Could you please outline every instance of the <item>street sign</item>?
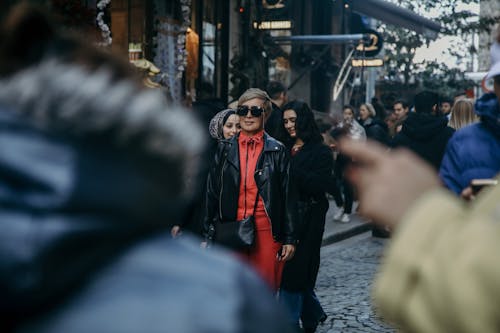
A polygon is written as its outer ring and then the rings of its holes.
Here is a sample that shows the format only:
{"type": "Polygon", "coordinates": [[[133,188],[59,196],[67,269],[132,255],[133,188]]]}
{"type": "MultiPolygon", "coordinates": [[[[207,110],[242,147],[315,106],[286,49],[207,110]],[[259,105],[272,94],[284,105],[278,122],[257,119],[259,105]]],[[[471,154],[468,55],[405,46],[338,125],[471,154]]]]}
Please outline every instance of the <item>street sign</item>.
{"type": "Polygon", "coordinates": [[[377,58],[373,58],[375,59],[352,59],[351,62],[352,67],[379,67],[384,65],[383,59],[377,58]]]}
{"type": "Polygon", "coordinates": [[[368,39],[362,40],[356,48],[356,50],[360,52],[364,52],[364,56],[368,57],[372,57],[378,54],[381,50],[383,46],[383,40],[380,34],[376,30],[370,29],[363,33],[368,35],[368,39]]]}
{"type": "Polygon", "coordinates": [[[290,20],[280,20],[278,21],[263,21],[259,22],[255,21],[253,23],[253,27],[254,29],[265,30],[287,30],[292,28],[294,23],[290,20]]]}

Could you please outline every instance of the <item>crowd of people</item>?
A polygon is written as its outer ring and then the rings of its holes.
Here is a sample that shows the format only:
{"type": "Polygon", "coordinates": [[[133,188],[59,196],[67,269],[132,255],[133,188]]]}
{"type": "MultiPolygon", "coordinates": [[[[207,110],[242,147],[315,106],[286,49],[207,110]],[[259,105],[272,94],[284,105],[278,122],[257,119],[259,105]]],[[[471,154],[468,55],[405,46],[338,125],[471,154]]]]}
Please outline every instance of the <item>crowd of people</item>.
{"type": "Polygon", "coordinates": [[[283,83],[271,81],[265,89],[248,88],[233,105],[212,101],[193,105],[191,112],[170,105],[161,93],[143,85],[142,79],[127,63],[59,29],[42,9],[25,4],[15,7],[0,32],[0,133],[2,144],[0,159],[0,327],[2,331],[73,332],[158,331],[193,332],[313,332],[328,318],[314,291],[320,264],[320,252],[329,204],[328,195],[332,195],[338,210],[334,218],[340,223],[350,223],[354,200],[359,202],[359,213],[374,223],[377,236],[393,237],[374,290],[375,299],[383,316],[405,330],[416,332],[452,331],[485,332],[498,331],[496,301],[500,271],[495,264],[499,227],[499,187],[472,194],[471,180],[497,178],[500,171],[500,35],[491,49],[492,64],[488,76],[494,80],[494,91],[474,101],[465,98],[452,101],[427,90],[415,94],[412,104],[398,98],[388,113],[379,102],[343,106],[341,120],[327,124],[317,119],[307,102],[291,98],[283,83]],[[242,246],[225,248],[221,237],[234,222],[249,221],[249,230],[235,229],[228,237],[250,241],[242,246]],[[36,44],[25,46],[26,35],[36,44]]]}

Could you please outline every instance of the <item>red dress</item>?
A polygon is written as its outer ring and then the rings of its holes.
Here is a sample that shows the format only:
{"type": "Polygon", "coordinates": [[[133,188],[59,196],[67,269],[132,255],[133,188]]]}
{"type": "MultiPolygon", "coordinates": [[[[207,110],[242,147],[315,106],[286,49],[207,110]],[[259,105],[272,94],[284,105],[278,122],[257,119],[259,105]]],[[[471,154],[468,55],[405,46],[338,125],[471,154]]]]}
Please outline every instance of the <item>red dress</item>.
{"type": "MultiPolygon", "coordinates": [[[[263,201],[259,194],[259,199],[255,210],[256,234],[255,248],[240,254],[255,269],[274,291],[279,289],[284,263],[277,260],[277,254],[282,244],[274,241],[271,228],[271,224],[264,207],[263,201]]],[[[254,176],[257,162],[259,157],[263,150],[263,131],[251,137],[246,136],[242,131],[238,140],[240,164],[240,184],[238,200],[238,204],[237,219],[240,220],[253,213],[257,191],[257,187],[254,176]]]]}

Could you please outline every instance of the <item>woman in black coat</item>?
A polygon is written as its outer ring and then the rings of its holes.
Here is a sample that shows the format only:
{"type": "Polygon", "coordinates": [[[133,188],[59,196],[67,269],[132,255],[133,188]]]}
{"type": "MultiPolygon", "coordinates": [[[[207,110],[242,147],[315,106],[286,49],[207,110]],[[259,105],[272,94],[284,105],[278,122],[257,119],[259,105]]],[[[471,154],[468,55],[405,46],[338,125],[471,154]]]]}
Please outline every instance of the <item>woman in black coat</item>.
{"type": "Polygon", "coordinates": [[[389,137],[387,125],[383,122],[376,118],[376,112],[374,107],[370,103],[361,104],[359,111],[360,118],[360,122],[364,128],[366,133],[367,138],[380,142],[384,145],[388,145],[389,141],[389,137]]]}
{"type": "Polygon", "coordinates": [[[314,292],[315,285],[320,263],[320,251],[323,235],[326,215],[329,205],[325,193],[332,181],[333,156],[330,150],[323,142],[322,137],[315,122],[313,114],[308,105],[300,101],[294,101],[285,105],[283,115],[285,134],[282,139],[287,147],[291,155],[290,169],[291,183],[296,188],[299,195],[298,208],[301,223],[299,229],[299,242],[294,258],[285,264],[280,291],[280,299],[291,311],[293,321],[298,325],[300,317],[305,332],[314,332],[318,323],[325,320],[326,316],[314,292]]]}

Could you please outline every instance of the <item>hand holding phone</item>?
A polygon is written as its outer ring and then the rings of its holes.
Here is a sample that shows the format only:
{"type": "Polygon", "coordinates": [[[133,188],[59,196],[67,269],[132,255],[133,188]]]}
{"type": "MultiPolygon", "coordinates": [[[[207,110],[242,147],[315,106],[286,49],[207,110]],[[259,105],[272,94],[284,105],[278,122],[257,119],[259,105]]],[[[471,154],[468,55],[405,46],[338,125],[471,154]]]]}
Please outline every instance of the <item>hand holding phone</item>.
{"type": "Polygon", "coordinates": [[[469,186],[473,189],[472,190],[473,194],[477,194],[480,190],[484,188],[484,187],[493,186],[497,185],[498,181],[499,180],[494,179],[490,179],[486,178],[488,179],[472,179],[469,186]]]}

